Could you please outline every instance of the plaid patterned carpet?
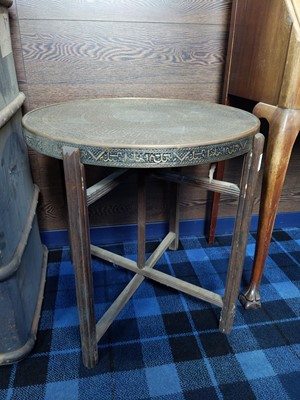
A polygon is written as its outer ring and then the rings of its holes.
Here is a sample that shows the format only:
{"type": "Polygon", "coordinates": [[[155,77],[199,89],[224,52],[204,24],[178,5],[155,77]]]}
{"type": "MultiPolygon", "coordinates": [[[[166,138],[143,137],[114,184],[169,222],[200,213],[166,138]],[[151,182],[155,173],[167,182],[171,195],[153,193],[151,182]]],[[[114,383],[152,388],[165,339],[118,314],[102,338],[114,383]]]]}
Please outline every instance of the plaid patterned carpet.
{"type": "MultiPolygon", "coordinates": [[[[185,400],[204,399],[300,399],[300,229],[286,229],[274,232],[261,289],[263,309],[245,312],[239,304],[232,333],[226,336],[218,332],[219,309],[173,290],[145,280],[100,342],[100,362],[96,368],[89,370],[83,367],[81,359],[73,271],[69,260],[69,251],[65,248],[50,252],[47,283],[37,342],[33,353],[19,364],[0,368],[0,399],[102,399],[106,400],[121,399],[131,400],[138,399],[185,400]]],[[[193,237],[182,238],[179,251],[165,253],[156,267],[209,289],[222,293],[225,281],[231,236],[219,236],[214,247],[207,246],[205,239],[193,237]]],[[[130,279],[131,273],[94,259],[94,280],[97,317],[101,315],[130,279]]],[[[243,284],[248,281],[252,265],[254,248],[254,236],[249,237],[243,284]]],[[[136,249],[135,242],[109,247],[119,253],[134,258],[136,249]]],[[[150,242],[147,250],[151,251],[157,246],[157,242],[150,242]]]]}

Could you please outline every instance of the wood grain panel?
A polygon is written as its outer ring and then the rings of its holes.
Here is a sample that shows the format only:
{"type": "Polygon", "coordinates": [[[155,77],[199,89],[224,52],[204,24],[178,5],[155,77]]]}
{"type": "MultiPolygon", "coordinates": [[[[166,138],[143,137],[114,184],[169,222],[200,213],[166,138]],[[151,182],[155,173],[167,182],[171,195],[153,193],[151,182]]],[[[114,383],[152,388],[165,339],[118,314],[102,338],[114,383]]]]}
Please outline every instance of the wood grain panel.
{"type": "Polygon", "coordinates": [[[100,83],[118,83],[131,82],[136,84],[147,82],[154,84],[164,84],[176,83],[181,84],[220,81],[223,70],[226,35],[226,30],[219,26],[181,25],[171,24],[162,26],[158,24],[153,24],[70,22],[20,21],[20,25],[24,59],[28,83],[32,84],[75,83],[81,84],[100,83]]]}
{"type": "Polygon", "coordinates": [[[238,8],[237,17],[238,24],[237,29],[238,34],[235,34],[229,85],[229,93],[241,97],[274,105],[278,104],[287,53],[291,31],[291,21],[284,1],[264,0],[266,1],[254,0],[241,2],[238,8]]]}
{"type": "Polygon", "coordinates": [[[28,86],[21,85],[26,91],[29,100],[25,102],[25,112],[29,111],[34,108],[64,101],[88,98],[111,97],[147,97],[193,99],[197,99],[216,103],[220,101],[220,86],[218,82],[180,84],[173,83],[164,85],[158,84],[153,84],[150,82],[142,84],[129,83],[119,84],[75,84],[53,84],[49,85],[45,84],[32,84],[28,86]]]}
{"type": "Polygon", "coordinates": [[[134,0],[98,0],[94,1],[86,0],[50,0],[46,1],[36,0],[18,0],[18,5],[19,17],[22,19],[40,19],[69,20],[112,21],[121,21],[158,22],[210,24],[227,24],[231,0],[134,0]]]}

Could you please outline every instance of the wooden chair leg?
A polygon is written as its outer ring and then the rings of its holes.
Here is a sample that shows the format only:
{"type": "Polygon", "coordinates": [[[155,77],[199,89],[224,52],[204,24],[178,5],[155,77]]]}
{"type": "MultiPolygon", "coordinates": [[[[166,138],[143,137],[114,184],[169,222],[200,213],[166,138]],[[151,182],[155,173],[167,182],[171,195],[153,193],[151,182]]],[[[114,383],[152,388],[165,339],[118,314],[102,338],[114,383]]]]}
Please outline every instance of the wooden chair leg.
{"type": "Polygon", "coordinates": [[[264,139],[264,135],[256,134],[254,140],[252,152],[247,153],[245,157],[241,182],[241,192],[239,198],[238,208],[233,236],[231,253],[229,263],[225,292],[224,296],[219,328],[224,333],[228,333],[231,331],[239,292],[242,273],[250,225],[255,189],[263,151],[264,139]]]}
{"type": "Polygon", "coordinates": [[[174,232],[176,236],[174,240],[169,247],[170,250],[177,250],[179,241],[179,218],[180,196],[180,184],[172,182],[170,182],[170,205],[169,226],[169,230],[170,232],[174,232]]]}
{"type": "Polygon", "coordinates": [[[137,264],[139,268],[143,268],[145,264],[145,257],[146,235],[146,184],[145,173],[142,171],[138,171],[138,259],[137,264]]]}
{"type": "Polygon", "coordinates": [[[83,363],[88,369],[94,367],[98,361],[98,351],[96,337],[96,325],[94,309],[94,299],[91,258],[88,214],[86,196],[86,189],[84,167],[80,162],[80,150],[70,147],[63,147],[63,159],[68,210],[69,222],[69,235],[75,276],[76,292],[79,317],[82,353],[83,363]]]}
{"type": "Polygon", "coordinates": [[[260,285],[271,239],[273,227],[288,166],[293,146],[300,129],[300,110],[283,109],[263,103],[258,103],[253,112],[258,117],[267,119],[270,125],[264,165],[264,172],[262,186],[262,191],[260,203],[259,220],[254,261],[251,279],[248,288],[240,297],[240,299],[245,309],[255,309],[261,307],[260,292],[260,285]]]}
{"type": "MultiPolygon", "coordinates": [[[[216,192],[213,193],[213,194],[211,210],[210,219],[209,231],[208,242],[211,246],[214,243],[215,233],[218,214],[219,205],[220,197],[220,193],[216,192]]],[[[221,161],[217,163],[217,164],[214,178],[218,180],[222,180],[224,176],[225,162],[226,161],[221,161]]]]}

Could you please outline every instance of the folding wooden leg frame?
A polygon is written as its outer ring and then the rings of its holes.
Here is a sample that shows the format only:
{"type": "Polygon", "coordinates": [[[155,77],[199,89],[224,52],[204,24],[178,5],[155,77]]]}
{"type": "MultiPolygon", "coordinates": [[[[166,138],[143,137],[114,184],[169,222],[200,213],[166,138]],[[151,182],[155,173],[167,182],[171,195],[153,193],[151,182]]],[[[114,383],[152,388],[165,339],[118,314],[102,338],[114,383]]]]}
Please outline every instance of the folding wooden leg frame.
{"type": "Polygon", "coordinates": [[[136,262],[126,258],[90,244],[88,213],[88,206],[118,185],[120,178],[127,170],[118,169],[112,174],[90,188],[86,189],[84,167],[80,161],[80,151],[72,147],[63,147],[63,157],[69,218],[69,232],[73,265],[75,272],[76,291],[79,317],[83,364],[89,368],[94,367],[98,361],[98,352],[97,343],[122,309],[146,277],[218,306],[222,309],[219,328],[223,333],[229,333],[232,327],[241,279],[252,208],[254,188],[256,184],[261,158],[264,139],[260,133],[254,137],[252,151],[245,155],[240,187],[231,183],[203,178],[183,176],[173,171],[160,170],[154,174],[159,178],[171,181],[171,204],[170,231],[150,257],[145,261],[145,224],[146,220],[145,205],[145,175],[142,169],[138,179],[138,257],[136,262]],[[223,296],[153,269],[155,264],[167,248],[176,250],[178,242],[179,211],[178,186],[185,183],[190,183],[210,190],[229,194],[238,197],[238,207],[230,257],[225,291],[223,296]],[[91,254],[123,267],[136,274],[98,322],[95,320],[91,254]]]}

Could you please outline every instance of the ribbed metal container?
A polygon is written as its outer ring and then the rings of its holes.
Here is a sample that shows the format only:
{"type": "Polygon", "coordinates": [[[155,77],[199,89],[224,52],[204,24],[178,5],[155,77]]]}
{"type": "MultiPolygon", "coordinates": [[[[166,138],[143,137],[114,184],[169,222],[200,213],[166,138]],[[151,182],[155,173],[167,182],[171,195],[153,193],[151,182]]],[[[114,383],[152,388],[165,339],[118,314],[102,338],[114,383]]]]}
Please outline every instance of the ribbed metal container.
{"type": "Polygon", "coordinates": [[[9,29],[8,7],[12,4],[10,0],[0,0],[0,365],[15,362],[26,356],[31,350],[35,342],[43,295],[47,258],[47,250],[41,243],[36,215],[36,211],[39,189],[32,182],[26,146],[22,135],[21,118],[21,107],[25,98],[24,94],[19,92],[17,82],[9,29]]]}

